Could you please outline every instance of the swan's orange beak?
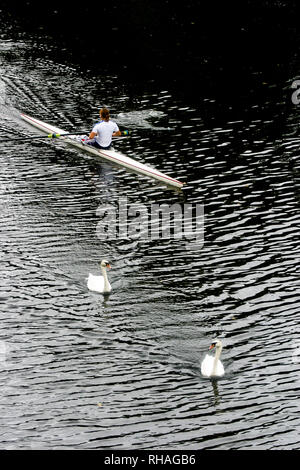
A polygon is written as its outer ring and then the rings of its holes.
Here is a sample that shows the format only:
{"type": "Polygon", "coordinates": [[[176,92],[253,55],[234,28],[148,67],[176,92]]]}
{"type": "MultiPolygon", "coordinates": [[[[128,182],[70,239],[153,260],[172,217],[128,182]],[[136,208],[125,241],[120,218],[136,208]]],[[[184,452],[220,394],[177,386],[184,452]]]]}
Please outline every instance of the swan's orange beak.
{"type": "Polygon", "coordinates": [[[210,345],[209,350],[213,349],[215,346],[215,344],[214,343],[210,345]]]}
{"type": "Polygon", "coordinates": [[[108,264],[105,266],[109,269],[111,269],[111,265],[109,264],[108,264]]]}

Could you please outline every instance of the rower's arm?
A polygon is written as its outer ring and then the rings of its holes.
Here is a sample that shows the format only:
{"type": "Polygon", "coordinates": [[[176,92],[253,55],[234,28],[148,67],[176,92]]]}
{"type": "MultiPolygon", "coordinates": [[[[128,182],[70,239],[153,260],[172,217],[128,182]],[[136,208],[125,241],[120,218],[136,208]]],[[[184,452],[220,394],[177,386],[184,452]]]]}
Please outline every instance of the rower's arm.
{"type": "Polygon", "coordinates": [[[89,139],[93,139],[97,134],[98,133],[92,132],[91,132],[89,136],[89,139]]]}
{"type": "Polygon", "coordinates": [[[113,137],[121,136],[122,135],[120,130],[117,131],[112,134],[113,137]]]}

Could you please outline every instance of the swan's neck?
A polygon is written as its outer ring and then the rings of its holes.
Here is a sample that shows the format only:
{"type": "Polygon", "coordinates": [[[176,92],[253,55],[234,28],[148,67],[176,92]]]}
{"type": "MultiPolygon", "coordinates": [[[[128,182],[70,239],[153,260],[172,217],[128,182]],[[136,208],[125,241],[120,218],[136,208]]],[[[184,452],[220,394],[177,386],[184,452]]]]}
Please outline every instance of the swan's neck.
{"type": "Polygon", "coordinates": [[[110,285],[108,279],[106,268],[101,266],[101,270],[103,275],[104,281],[104,292],[108,292],[110,289],[110,285]]]}
{"type": "Polygon", "coordinates": [[[215,356],[213,366],[212,375],[214,375],[216,374],[218,362],[221,355],[222,347],[223,346],[218,346],[220,347],[216,348],[215,356]]]}

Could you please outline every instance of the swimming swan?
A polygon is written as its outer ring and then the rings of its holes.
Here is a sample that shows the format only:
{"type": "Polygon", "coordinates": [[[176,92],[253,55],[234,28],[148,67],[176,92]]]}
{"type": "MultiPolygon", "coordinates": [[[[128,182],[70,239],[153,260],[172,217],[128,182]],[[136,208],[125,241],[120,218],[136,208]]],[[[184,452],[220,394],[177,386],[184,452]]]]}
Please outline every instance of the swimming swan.
{"type": "Polygon", "coordinates": [[[224,375],[225,371],[222,363],[219,359],[221,354],[222,348],[222,342],[216,338],[211,344],[209,350],[216,348],[215,356],[214,357],[208,354],[207,353],[201,364],[201,372],[203,376],[210,377],[219,377],[224,375]]]}
{"type": "Polygon", "coordinates": [[[107,269],[111,268],[110,264],[106,260],[102,260],[100,264],[103,276],[96,276],[90,273],[87,282],[87,286],[89,290],[94,291],[101,293],[107,293],[111,292],[111,286],[108,280],[107,273],[107,269]]]}

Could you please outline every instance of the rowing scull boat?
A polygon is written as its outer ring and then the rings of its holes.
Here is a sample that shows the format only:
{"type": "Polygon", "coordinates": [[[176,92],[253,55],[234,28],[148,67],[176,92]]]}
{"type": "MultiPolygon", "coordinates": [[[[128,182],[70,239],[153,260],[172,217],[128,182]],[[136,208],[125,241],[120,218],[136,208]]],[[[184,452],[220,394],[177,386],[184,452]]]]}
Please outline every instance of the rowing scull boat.
{"type": "Polygon", "coordinates": [[[59,134],[58,138],[69,144],[96,156],[100,157],[114,164],[124,167],[129,170],[139,174],[145,175],[173,187],[182,188],[183,183],[175,179],[168,176],[152,167],[150,167],[133,159],[113,150],[107,150],[97,149],[94,147],[88,145],[81,141],[76,139],[76,137],[71,135],[65,136],[61,134],[67,134],[67,132],[59,128],[22,113],[20,115],[23,120],[44,132],[48,133],[59,134]]]}

